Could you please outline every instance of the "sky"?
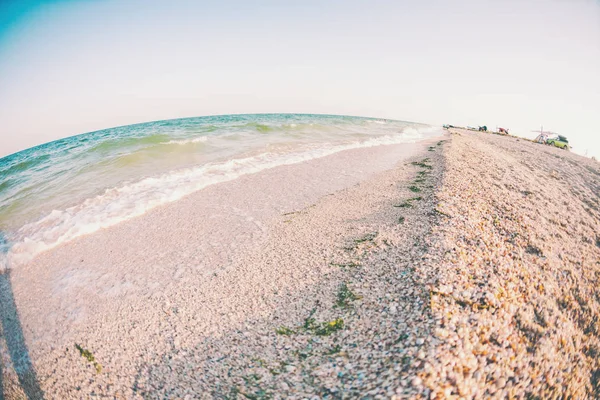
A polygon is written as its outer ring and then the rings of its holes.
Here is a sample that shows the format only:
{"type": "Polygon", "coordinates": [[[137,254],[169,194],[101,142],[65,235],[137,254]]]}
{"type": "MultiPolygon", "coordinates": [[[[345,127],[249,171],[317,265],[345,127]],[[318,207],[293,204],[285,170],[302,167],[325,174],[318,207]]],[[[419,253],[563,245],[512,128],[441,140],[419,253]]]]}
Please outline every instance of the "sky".
{"type": "Polygon", "coordinates": [[[540,126],[568,137],[574,151],[600,159],[600,0],[493,0],[295,1],[160,1],[66,0],[60,1],[0,0],[0,157],[51,140],[95,130],[148,121],[215,114],[281,112],[339,114],[389,118],[440,125],[445,124],[510,128],[511,133],[533,138],[540,126]]]}

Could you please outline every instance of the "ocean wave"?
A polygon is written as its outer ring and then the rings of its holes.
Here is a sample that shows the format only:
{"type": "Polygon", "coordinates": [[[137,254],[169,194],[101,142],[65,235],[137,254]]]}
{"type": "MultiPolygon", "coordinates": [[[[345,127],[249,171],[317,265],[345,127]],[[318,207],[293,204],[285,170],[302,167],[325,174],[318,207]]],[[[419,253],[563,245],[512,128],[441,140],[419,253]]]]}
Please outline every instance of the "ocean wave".
{"type": "Polygon", "coordinates": [[[0,180],[8,179],[12,175],[22,172],[26,171],[50,160],[51,156],[48,154],[37,155],[33,155],[28,157],[17,161],[11,164],[7,163],[7,166],[0,169],[0,180]]]}
{"type": "Polygon", "coordinates": [[[179,145],[183,145],[201,143],[208,141],[208,137],[197,137],[199,138],[187,139],[175,140],[171,140],[167,142],[162,142],[159,144],[168,145],[174,145],[172,144],[179,145]]]}
{"type": "Polygon", "coordinates": [[[0,261],[0,269],[2,263],[13,266],[26,262],[38,254],[79,237],[139,216],[158,206],[178,200],[185,196],[214,184],[230,181],[244,175],[252,174],[279,166],[295,164],[323,157],[346,150],[379,146],[414,142],[423,138],[423,134],[417,129],[409,128],[396,135],[388,135],[342,144],[324,144],[318,148],[310,148],[290,153],[278,153],[266,152],[251,157],[232,159],[226,162],[210,163],[197,167],[178,170],[105,190],[101,195],[87,199],[78,205],[62,210],[55,210],[36,222],[28,224],[19,229],[12,242],[10,249],[0,261]]]}
{"type": "Polygon", "coordinates": [[[167,141],[171,138],[166,134],[153,134],[151,135],[132,137],[117,137],[103,141],[91,147],[88,151],[93,153],[97,152],[106,153],[125,148],[140,146],[144,147],[158,144],[167,141]]]}
{"type": "Polygon", "coordinates": [[[0,183],[0,193],[4,192],[3,191],[8,189],[13,186],[16,182],[14,179],[7,179],[1,182],[0,183]]]}

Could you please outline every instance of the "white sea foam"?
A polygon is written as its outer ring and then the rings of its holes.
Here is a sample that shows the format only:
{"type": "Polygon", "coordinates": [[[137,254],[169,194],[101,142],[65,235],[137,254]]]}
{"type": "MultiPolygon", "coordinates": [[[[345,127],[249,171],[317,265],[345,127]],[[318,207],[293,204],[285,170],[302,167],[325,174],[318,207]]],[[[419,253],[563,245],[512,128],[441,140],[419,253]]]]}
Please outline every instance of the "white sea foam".
{"type": "MultiPolygon", "coordinates": [[[[219,163],[211,163],[191,168],[178,170],[106,190],[103,194],[90,198],[75,206],[62,210],[55,210],[40,220],[23,226],[18,232],[9,251],[4,256],[0,255],[0,267],[10,265],[12,267],[27,261],[38,254],[79,237],[117,224],[123,221],[139,216],[160,205],[178,200],[187,195],[214,184],[233,180],[243,175],[251,174],[279,166],[294,164],[323,157],[346,150],[353,149],[413,142],[423,139],[423,135],[419,130],[412,128],[405,128],[401,133],[373,138],[366,140],[334,145],[323,144],[318,148],[306,148],[302,151],[290,153],[277,153],[267,152],[250,157],[235,159],[219,163]]],[[[426,128],[423,133],[432,131],[426,128]]]]}
{"type": "Polygon", "coordinates": [[[182,145],[200,143],[206,142],[209,139],[206,137],[199,137],[197,138],[189,139],[175,140],[171,140],[167,142],[163,142],[160,144],[165,144],[169,145],[173,144],[182,145]]]}

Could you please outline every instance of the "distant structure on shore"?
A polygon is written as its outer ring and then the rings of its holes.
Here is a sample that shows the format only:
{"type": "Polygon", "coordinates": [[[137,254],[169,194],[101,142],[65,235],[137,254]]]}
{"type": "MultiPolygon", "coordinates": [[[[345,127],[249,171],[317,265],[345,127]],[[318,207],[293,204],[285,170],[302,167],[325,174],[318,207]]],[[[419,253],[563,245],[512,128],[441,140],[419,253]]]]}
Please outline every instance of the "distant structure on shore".
{"type": "MultiPolygon", "coordinates": [[[[542,125],[539,130],[530,131],[538,133],[535,139],[523,138],[529,141],[552,146],[569,151],[572,147],[566,137],[555,132],[548,131],[544,131],[542,125]]],[[[473,131],[488,132],[488,128],[484,125],[477,128],[471,126],[463,127],[446,124],[442,128],[447,129],[452,128],[465,129],[473,131]]],[[[510,136],[515,137],[522,137],[508,134],[510,129],[496,126],[495,131],[490,129],[490,133],[510,136]]]]}
{"type": "Polygon", "coordinates": [[[550,145],[566,150],[570,150],[571,147],[566,137],[555,132],[548,131],[544,131],[542,125],[539,131],[535,130],[531,131],[539,134],[534,140],[534,142],[550,145]]]}
{"type": "Polygon", "coordinates": [[[538,136],[533,140],[539,143],[546,143],[546,139],[552,135],[558,135],[558,133],[549,131],[545,131],[543,130],[543,126],[544,125],[540,126],[540,130],[533,130],[530,132],[534,132],[538,133],[538,136]]]}

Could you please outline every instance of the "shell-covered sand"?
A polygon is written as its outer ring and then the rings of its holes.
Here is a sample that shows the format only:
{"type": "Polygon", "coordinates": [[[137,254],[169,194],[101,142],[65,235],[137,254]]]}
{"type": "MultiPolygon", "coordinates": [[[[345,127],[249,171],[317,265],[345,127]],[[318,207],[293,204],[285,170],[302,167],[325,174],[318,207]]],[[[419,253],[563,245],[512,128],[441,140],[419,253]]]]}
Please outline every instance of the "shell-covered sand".
{"type": "Polygon", "coordinates": [[[437,196],[437,207],[443,217],[430,237],[433,247],[425,272],[430,293],[430,306],[436,320],[434,335],[436,339],[435,355],[420,373],[425,386],[439,397],[492,398],[600,398],[600,165],[596,162],[559,149],[511,137],[453,130],[452,144],[447,149],[445,178],[437,196]]]}
{"type": "MultiPolygon", "coordinates": [[[[211,269],[195,259],[192,248],[161,255],[160,239],[149,250],[132,247],[112,255],[124,235],[138,230],[140,244],[159,235],[136,221],[46,254],[26,268],[12,272],[12,288],[35,373],[13,370],[10,353],[2,347],[4,398],[20,398],[26,393],[43,398],[219,398],[223,399],[314,398],[600,398],[600,164],[575,154],[511,137],[452,129],[451,135],[433,141],[397,166],[342,189],[333,188],[309,205],[285,210],[250,229],[241,225],[240,248],[216,251],[209,259],[225,267],[211,269]],[[84,260],[97,244],[94,261],[84,260]]],[[[350,165],[354,155],[366,163],[379,153],[355,152],[288,172],[310,176],[329,164],[350,165]]],[[[183,207],[193,208],[193,197],[156,213],[153,218],[176,219],[183,207]]],[[[192,223],[186,243],[211,244],[211,237],[194,238],[192,223]]],[[[241,204],[232,223],[250,222],[241,204]]],[[[199,215],[182,213],[181,232],[199,215]]],[[[259,195],[271,196],[266,189],[251,183],[259,195]]],[[[215,228],[213,241],[224,240],[215,228]]]]}

